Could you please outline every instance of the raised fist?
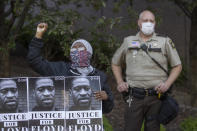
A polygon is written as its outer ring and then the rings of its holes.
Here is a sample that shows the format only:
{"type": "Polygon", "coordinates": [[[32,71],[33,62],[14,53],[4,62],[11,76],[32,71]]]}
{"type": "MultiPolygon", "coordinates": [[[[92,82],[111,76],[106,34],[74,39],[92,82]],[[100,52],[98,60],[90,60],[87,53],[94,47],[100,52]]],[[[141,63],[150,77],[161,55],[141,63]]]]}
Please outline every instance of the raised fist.
{"type": "Polygon", "coordinates": [[[36,34],[36,38],[37,38],[41,39],[44,33],[44,31],[45,33],[48,27],[48,24],[46,23],[40,23],[39,25],[38,23],[36,34]]]}

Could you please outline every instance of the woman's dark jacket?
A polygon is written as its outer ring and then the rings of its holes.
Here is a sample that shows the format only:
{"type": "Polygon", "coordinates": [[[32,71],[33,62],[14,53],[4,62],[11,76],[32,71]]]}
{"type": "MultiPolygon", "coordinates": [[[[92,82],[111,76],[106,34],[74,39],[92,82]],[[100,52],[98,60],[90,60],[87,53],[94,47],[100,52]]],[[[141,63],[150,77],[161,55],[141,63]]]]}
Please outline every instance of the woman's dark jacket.
{"type": "MultiPolygon", "coordinates": [[[[36,72],[43,76],[75,76],[80,75],[76,70],[72,70],[70,67],[70,65],[72,64],[61,61],[59,62],[50,62],[42,57],[41,54],[41,49],[43,46],[44,45],[41,39],[33,38],[29,46],[29,50],[27,58],[30,65],[36,72]]],[[[109,113],[112,109],[114,105],[113,100],[113,96],[111,91],[107,83],[107,78],[104,72],[96,69],[87,76],[100,76],[101,90],[103,90],[107,93],[108,97],[108,99],[102,101],[102,109],[103,113],[109,113]]]]}

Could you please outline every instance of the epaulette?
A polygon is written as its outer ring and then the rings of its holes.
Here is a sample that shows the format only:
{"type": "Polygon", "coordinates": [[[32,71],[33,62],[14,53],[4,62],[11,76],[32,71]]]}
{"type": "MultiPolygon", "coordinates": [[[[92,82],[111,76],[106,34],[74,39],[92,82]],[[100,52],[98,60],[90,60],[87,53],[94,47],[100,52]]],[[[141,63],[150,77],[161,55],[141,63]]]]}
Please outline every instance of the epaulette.
{"type": "Polygon", "coordinates": [[[165,34],[160,34],[156,33],[156,36],[163,37],[169,37],[165,34]]]}

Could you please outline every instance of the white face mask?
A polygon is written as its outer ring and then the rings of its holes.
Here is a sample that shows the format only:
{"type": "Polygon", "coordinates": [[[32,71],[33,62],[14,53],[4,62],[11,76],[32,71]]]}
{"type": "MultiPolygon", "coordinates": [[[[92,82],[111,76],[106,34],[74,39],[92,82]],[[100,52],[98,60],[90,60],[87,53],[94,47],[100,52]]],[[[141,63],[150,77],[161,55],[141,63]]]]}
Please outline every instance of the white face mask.
{"type": "Polygon", "coordinates": [[[144,22],[143,24],[142,22],[142,27],[141,31],[146,35],[151,35],[154,31],[155,24],[154,24],[150,22],[144,22]]]}

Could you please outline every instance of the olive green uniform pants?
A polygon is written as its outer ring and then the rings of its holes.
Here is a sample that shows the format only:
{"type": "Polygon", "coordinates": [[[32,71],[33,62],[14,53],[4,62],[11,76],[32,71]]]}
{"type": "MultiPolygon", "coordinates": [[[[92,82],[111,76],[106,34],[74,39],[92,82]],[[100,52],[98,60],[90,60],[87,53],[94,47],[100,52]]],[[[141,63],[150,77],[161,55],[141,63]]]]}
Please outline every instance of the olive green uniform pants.
{"type": "Polygon", "coordinates": [[[129,104],[127,104],[125,111],[125,127],[124,131],[140,131],[142,126],[143,120],[144,122],[144,131],[160,131],[160,124],[156,121],[158,120],[154,119],[150,120],[149,118],[153,116],[156,116],[158,113],[161,105],[161,101],[156,97],[158,96],[145,96],[145,98],[144,99],[132,98],[133,99],[129,108],[129,104]]]}

